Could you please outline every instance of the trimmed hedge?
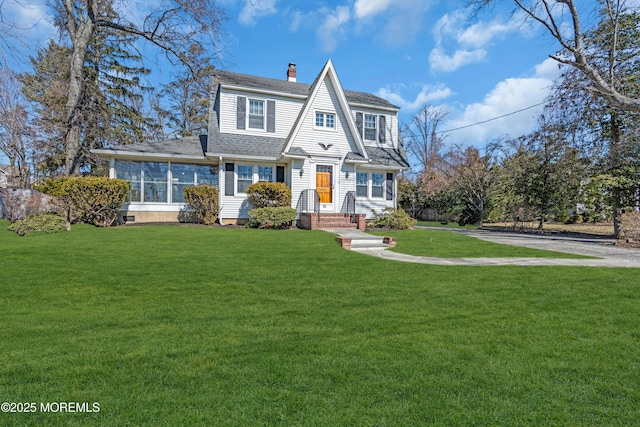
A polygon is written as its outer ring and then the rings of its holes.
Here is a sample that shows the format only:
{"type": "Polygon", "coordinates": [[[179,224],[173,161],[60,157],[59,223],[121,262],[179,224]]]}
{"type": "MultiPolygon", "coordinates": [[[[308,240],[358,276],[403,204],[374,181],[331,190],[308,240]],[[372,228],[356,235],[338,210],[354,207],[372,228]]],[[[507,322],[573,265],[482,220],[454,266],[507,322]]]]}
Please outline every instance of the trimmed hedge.
{"type": "Polygon", "coordinates": [[[199,185],[197,186],[189,186],[183,188],[183,194],[187,209],[192,210],[198,221],[206,225],[210,225],[216,223],[219,215],[218,196],[218,190],[216,187],[209,185],[199,185]]]}
{"type": "Polygon", "coordinates": [[[101,227],[108,227],[115,223],[120,209],[125,202],[130,190],[130,185],[128,181],[121,179],[110,179],[106,177],[62,177],[60,178],[49,178],[35,188],[40,191],[56,198],[56,203],[60,214],[66,218],[68,230],[72,222],[77,220],[101,227]]]}
{"type": "Polygon", "coordinates": [[[379,228],[397,229],[402,230],[413,228],[417,223],[417,221],[409,216],[403,209],[384,208],[382,212],[378,214],[374,209],[373,211],[375,218],[373,226],[379,228]]]}
{"type": "Polygon", "coordinates": [[[254,208],[277,207],[291,207],[291,190],[285,183],[269,182],[259,182],[249,186],[246,191],[248,200],[254,208]]]}
{"type": "Polygon", "coordinates": [[[17,221],[9,226],[6,230],[14,232],[21,236],[34,232],[55,233],[66,229],[66,223],[65,219],[58,215],[53,213],[37,213],[29,215],[26,219],[17,221]]]}
{"type": "Polygon", "coordinates": [[[257,208],[249,211],[249,219],[248,226],[253,228],[272,229],[285,229],[290,227],[292,223],[296,218],[298,212],[294,209],[289,207],[266,207],[262,208],[257,208]]]}

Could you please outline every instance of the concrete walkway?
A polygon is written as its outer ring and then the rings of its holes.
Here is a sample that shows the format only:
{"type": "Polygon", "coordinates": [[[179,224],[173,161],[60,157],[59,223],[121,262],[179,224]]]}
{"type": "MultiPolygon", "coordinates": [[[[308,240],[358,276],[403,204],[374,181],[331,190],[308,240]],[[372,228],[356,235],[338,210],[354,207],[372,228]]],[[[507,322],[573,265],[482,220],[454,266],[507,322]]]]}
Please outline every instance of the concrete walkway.
{"type": "MultiPolygon", "coordinates": [[[[391,260],[407,262],[438,265],[489,266],[511,265],[518,266],[567,266],[640,268],[640,250],[618,247],[614,246],[615,239],[579,237],[561,235],[552,235],[513,233],[496,231],[461,229],[451,228],[446,230],[492,242],[509,245],[576,254],[594,257],[599,259],[526,258],[444,258],[412,256],[379,248],[360,248],[354,247],[352,250],[365,254],[391,260]]],[[[355,232],[350,232],[350,236],[354,236],[355,232]]]]}

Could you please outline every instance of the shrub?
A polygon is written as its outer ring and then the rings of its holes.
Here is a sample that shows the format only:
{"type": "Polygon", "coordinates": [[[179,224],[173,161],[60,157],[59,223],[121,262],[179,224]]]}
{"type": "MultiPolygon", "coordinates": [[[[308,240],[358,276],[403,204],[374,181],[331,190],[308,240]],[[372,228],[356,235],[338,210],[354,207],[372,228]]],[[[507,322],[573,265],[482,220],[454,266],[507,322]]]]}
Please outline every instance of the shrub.
{"type": "Polygon", "coordinates": [[[640,240],[640,212],[632,211],[634,212],[626,212],[621,215],[621,227],[624,237],[628,239],[640,240]]]}
{"type": "Polygon", "coordinates": [[[218,191],[216,187],[209,185],[199,185],[197,186],[189,186],[183,188],[183,194],[187,209],[192,210],[198,221],[206,225],[214,224],[218,219],[219,212],[218,199],[218,191]]]}
{"type": "Polygon", "coordinates": [[[265,182],[259,182],[249,186],[246,191],[248,200],[254,208],[277,207],[291,207],[291,190],[285,183],[265,182]]]}
{"type": "Polygon", "coordinates": [[[58,211],[67,218],[67,230],[71,222],[78,220],[97,226],[108,227],[114,223],[121,207],[125,202],[130,190],[130,185],[126,180],[118,179],[111,179],[104,177],[65,177],[45,180],[37,189],[58,199],[58,211]]]}
{"type": "Polygon", "coordinates": [[[379,228],[399,229],[400,230],[410,229],[416,225],[417,221],[409,216],[403,209],[384,208],[382,212],[378,214],[374,209],[373,211],[375,218],[373,226],[379,228]]]}
{"type": "Polygon", "coordinates": [[[21,236],[33,232],[53,233],[64,230],[66,221],[58,215],[53,213],[37,213],[29,215],[26,219],[17,221],[9,226],[7,230],[14,232],[21,236]]]}
{"type": "Polygon", "coordinates": [[[249,211],[249,221],[248,226],[253,228],[280,229],[289,228],[297,216],[297,212],[295,209],[288,207],[266,207],[262,208],[256,208],[249,211]]]}
{"type": "Polygon", "coordinates": [[[0,189],[0,205],[1,217],[8,219],[11,223],[25,219],[30,215],[34,213],[45,212],[51,209],[49,197],[38,191],[22,189],[0,189]]]}

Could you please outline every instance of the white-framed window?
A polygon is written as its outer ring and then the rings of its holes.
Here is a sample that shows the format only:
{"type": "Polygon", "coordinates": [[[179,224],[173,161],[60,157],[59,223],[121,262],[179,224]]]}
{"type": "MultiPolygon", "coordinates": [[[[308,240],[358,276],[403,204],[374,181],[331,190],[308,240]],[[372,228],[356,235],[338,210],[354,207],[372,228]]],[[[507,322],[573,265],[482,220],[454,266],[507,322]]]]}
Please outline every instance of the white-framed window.
{"type": "Polygon", "coordinates": [[[356,172],[356,197],[364,197],[364,198],[368,197],[368,174],[364,172],[356,172]]]}
{"type": "Polygon", "coordinates": [[[250,165],[237,165],[237,193],[246,193],[246,189],[253,183],[253,167],[250,165]]]}
{"type": "Polygon", "coordinates": [[[248,127],[251,129],[264,129],[265,117],[265,104],[264,100],[253,99],[249,99],[248,118],[248,127]]]}
{"type": "Polygon", "coordinates": [[[269,166],[259,166],[258,180],[261,182],[265,181],[269,182],[273,182],[273,167],[269,166]]]}
{"type": "Polygon", "coordinates": [[[372,184],[371,193],[371,198],[384,198],[384,175],[381,173],[371,173],[371,186],[372,184]]]}
{"type": "Polygon", "coordinates": [[[207,184],[218,187],[218,166],[197,164],[138,161],[116,160],[115,165],[115,172],[116,178],[127,180],[132,187],[126,201],[134,203],[150,202],[157,203],[184,203],[182,189],[187,186],[207,184]],[[169,183],[170,183],[171,196],[169,201],[169,183]],[[169,182],[169,170],[171,178],[171,182],[169,182]]]}
{"type": "Polygon", "coordinates": [[[377,116],[373,115],[365,114],[364,117],[364,139],[374,141],[376,140],[377,130],[377,116]]]}
{"type": "Polygon", "coordinates": [[[335,129],[335,114],[333,113],[315,112],[315,127],[318,128],[335,129]]]}

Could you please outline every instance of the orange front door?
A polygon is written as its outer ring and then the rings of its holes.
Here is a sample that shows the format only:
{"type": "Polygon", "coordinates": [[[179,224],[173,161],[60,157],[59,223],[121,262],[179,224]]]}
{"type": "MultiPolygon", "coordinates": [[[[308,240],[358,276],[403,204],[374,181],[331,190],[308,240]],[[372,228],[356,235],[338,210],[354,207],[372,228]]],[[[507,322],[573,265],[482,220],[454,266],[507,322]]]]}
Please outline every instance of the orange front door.
{"type": "Polygon", "coordinates": [[[318,165],[316,171],[316,190],[320,199],[320,203],[332,203],[332,166],[322,166],[318,165]]]}

